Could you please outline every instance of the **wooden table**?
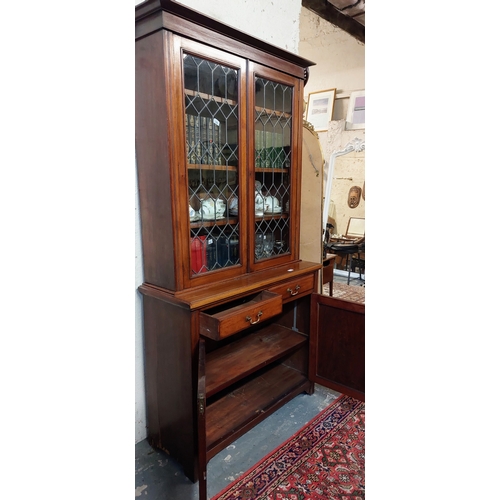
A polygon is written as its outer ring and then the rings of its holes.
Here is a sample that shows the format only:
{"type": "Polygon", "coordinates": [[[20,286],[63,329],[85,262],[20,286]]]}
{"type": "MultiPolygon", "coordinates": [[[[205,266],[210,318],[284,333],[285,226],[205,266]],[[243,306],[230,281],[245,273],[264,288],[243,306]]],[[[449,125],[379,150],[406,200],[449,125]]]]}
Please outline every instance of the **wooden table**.
{"type": "Polygon", "coordinates": [[[333,292],[333,283],[335,263],[336,254],[327,254],[325,259],[323,260],[322,279],[322,284],[321,291],[323,294],[323,286],[327,283],[329,283],[329,295],[332,296],[333,292]]]}

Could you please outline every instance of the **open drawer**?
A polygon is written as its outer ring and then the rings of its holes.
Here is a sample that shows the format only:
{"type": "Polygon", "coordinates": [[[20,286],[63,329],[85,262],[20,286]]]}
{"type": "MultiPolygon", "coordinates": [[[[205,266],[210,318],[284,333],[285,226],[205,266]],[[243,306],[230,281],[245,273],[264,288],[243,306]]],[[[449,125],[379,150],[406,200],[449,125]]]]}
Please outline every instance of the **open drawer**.
{"type": "Polygon", "coordinates": [[[239,303],[232,303],[209,310],[200,313],[200,334],[214,340],[220,340],[246,329],[250,326],[269,319],[281,313],[282,311],[282,295],[268,291],[262,291],[256,295],[245,298],[239,303]]]}

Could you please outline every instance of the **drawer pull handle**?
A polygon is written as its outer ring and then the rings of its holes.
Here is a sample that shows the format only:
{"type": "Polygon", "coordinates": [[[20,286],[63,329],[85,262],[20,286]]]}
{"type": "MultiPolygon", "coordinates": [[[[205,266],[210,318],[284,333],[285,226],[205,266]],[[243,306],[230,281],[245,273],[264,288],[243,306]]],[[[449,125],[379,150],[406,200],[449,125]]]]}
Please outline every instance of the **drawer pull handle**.
{"type": "Polygon", "coordinates": [[[295,290],[293,292],[291,288],[287,288],[287,290],[285,290],[291,294],[291,296],[297,295],[299,293],[300,285],[296,285],[295,290]]]}
{"type": "Polygon", "coordinates": [[[257,320],[253,322],[250,316],[245,317],[246,321],[249,321],[251,325],[258,323],[260,320],[261,315],[262,317],[263,312],[261,311],[259,311],[257,315],[257,320]]]}

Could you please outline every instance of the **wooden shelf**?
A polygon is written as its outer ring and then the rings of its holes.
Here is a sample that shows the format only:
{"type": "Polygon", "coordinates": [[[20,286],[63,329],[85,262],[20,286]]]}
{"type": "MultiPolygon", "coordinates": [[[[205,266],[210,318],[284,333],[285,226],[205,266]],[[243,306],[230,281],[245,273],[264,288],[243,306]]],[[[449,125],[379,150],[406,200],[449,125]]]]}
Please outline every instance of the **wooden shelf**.
{"type": "Polygon", "coordinates": [[[236,382],[248,375],[297,349],[307,342],[307,337],[299,333],[279,325],[272,324],[255,333],[207,354],[206,371],[206,398],[236,382]]]}
{"type": "Polygon", "coordinates": [[[288,218],[288,213],[284,212],[280,212],[282,213],[269,214],[265,214],[262,216],[256,216],[255,219],[258,220],[268,220],[276,218],[280,218],[283,219],[288,218]]]}
{"type": "Polygon", "coordinates": [[[236,100],[228,99],[218,96],[216,96],[201,92],[189,89],[184,89],[184,94],[193,97],[198,97],[204,100],[216,102],[222,104],[227,104],[235,106],[239,103],[236,100]]]}
{"type": "MultiPolygon", "coordinates": [[[[194,221],[190,222],[190,228],[193,229],[204,227],[211,227],[216,225],[223,226],[229,224],[237,224],[239,220],[238,217],[232,215],[228,217],[224,216],[223,218],[215,220],[203,220],[194,221]]],[[[284,219],[289,217],[288,213],[284,212],[273,214],[266,214],[262,216],[256,216],[254,220],[269,220],[279,218],[284,219]]]]}
{"type": "Polygon", "coordinates": [[[254,426],[294,397],[302,392],[310,390],[311,384],[305,375],[284,365],[278,365],[226,395],[222,398],[206,407],[206,443],[208,460],[254,426]]]}
{"type": "Polygon", "coordinates": [[[227,171],[225,170],[237,172],[238,168],[237,166],[229,165],[223,165],[203,164],[187,164],[188,171],[189,170],[208,170],[227,171]]]}
{"type": "Polygon", "coordinates": [[[290,172],[290,168],[269,168],[259,167],[255,167],[255,172],[270,173],[288,173],[290,172]]]}
{"type": "Polygon", "coordinates": [[[223,218],[215,220],[202,220],[190,222],[190,228],[192,229],[204,227],[220,226],[224,226],[228,224],[237,224],[239,219],[233,216],[228,217],[224,216],[223,218]]]}
{"type": "Polygon", "coordinates": [[[235,107],[239,104],[237,101],[194,91],[189,89],[184,89],[186,110],[189,110],[189,114],[194,114],[190,112],[195,109],[198,115],[208,117],[214,117],[221,120],[222,122],[225,117],[221,110],[221,106],[228,106],[235,107]]]}
{"type": "Polygon", "coordinates": [[[271,117],[275,116],[274,117],[278,120],[285,119],[289,119],[293,116],[289,113],[285,112],[262,107],[258,106],[255,106],[255,109],[256,113],[261,114],[263,113],[271,117]]]}

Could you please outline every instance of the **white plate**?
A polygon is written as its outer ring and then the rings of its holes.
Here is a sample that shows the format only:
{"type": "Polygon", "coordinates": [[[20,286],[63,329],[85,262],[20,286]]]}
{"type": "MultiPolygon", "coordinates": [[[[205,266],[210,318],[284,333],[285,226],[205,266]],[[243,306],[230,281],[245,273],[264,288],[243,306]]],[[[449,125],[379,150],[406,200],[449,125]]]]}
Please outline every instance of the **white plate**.
{"type": "Polygon", "coordinates": [[[266,211],[265,214],[267,215],[280,214],[281,212],[281,208],[278,210],[270,211],[266,211]]]}
{"type": "Polygon", "coordinates": [[[225,215],[220,215],[216,217],[210,216],[205,216],[204,215],[203,220],[207,221],[220,220],[225,218],[225,215]]]}

